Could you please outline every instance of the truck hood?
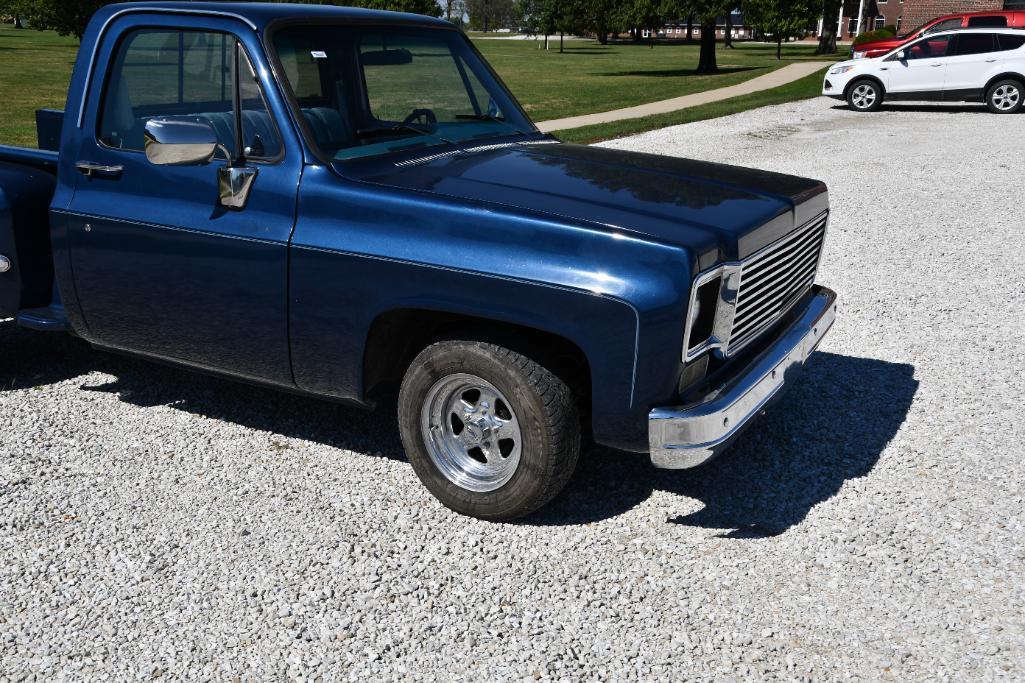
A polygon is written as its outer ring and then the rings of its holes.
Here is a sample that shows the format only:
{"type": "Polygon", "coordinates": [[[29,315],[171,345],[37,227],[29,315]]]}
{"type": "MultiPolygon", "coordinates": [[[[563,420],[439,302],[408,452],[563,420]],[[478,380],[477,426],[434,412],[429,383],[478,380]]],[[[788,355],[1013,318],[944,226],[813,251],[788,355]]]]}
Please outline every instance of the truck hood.
{"type": "Polygon", "coordinates": [[[861,43],[852,47],[852,51],[859,52],[865,52],[883,50],[888,51],[901,45],[911,40],[907,38],[896,38],[879,40],[861,43]]]}
{"type": "Polygon", "coordinates": [[[818,181],[741,167],[543,140],[534,142],[439,153],[421,151],[422,156],[351,167],[347,165],[343,172],[368,182],[512,208],[590,225],[604,231],[632,233],[649,239],[694,250],[703,268],[719,260],[741,258],[783,235],[827,208],[826,187],[818,181]]]}

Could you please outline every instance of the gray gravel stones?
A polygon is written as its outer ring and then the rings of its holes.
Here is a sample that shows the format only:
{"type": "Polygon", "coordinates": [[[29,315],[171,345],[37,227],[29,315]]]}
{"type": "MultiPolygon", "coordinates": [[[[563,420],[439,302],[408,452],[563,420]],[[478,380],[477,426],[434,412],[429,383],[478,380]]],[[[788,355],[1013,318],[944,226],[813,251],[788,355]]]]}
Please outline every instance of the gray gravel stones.
{"type": "Polygon", "coordinates": [[[488,524],[452,515],[427,495],[403,459],[391,413],[369,414],[95,352],[70,339],[34,334],[0,322],[0,679],[270,679],[433,680],[756,679],[981,680],[1025,677],[1025,429],[1020,415],[1025,398],[1025,211],[1021,198],[1025,116],[994,116],[974,107],[907,107],[858,116],[818,99],[645,134],[609,145],[815,176],[829,182],[834,211],[820,280],[841,293],[841,316],[799,385],[728,454],[695,472],[652,471],[642,457],[591,448],[566,494],[534,518],[515,525],[488,524]]]}

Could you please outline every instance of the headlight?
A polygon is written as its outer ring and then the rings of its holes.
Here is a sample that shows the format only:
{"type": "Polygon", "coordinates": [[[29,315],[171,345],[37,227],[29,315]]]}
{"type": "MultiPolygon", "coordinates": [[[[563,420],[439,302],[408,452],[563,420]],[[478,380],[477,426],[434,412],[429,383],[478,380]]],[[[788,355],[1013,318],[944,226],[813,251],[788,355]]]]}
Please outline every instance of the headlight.
{"type": "Polygon", "coordinates": [[[831,75],[837,75],[846,73],[850,71],[855,68],[854,65],[845,65],[832,68],[828,73],[831,75]]]}

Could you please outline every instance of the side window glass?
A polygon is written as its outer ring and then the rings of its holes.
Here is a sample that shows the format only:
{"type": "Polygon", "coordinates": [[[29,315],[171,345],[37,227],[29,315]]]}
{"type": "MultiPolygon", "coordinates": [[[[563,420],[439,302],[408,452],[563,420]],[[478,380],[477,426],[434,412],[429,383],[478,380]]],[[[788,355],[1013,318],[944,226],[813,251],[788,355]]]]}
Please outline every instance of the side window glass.
{"type": "Polygon", "coordinates": [[[956,56],[980,54],[995,51],[993,34],[984,34],[964,33],[959,35],[956,44],[953,54],[956,56]]]}
{"type": "Polygon", "coordinates": [[[997,36],[999,44],[999,50],[1004,51],[1015,50],[1025,45],[1025,35],[1018,35],[1000,34],[997,36]]]}
{"type": "Polygon", "coordinates": [[[210,123],[222,145],[237,157],[234,102],[235,68],[235,50],[239,49],[243,75],[240,81],[244,146],[253,147],[253,156],[275,157],[280,150],[280,140],[267,109],[251,66],[234,38],[224,33],[191,31],[141,30],[130,33],[120,44],[105,87],[97,136],[104,145],[120,149],[143,151],[145,125],[152,118],[170,116],[198,117],[210,123]],[[265,154],[258,153],[261,146],[265,154]]]}
{"type": "Polygon", "coordinates": [[[244,154],[248,158],[264,159],[275,158],[281,153],[281,144],[277,129],[262,93],[256,72],[244,50],[238,45],[240,72],[239,86],[242,126],[242,141],[244,154]]]}
{"type": "Polygon", "coordinates": [[[936,58],[947,56],[951,37],[950,35],[924,39],[912,45],[909,49],[905,50],[905,58],[909,60],[936,58]]]}

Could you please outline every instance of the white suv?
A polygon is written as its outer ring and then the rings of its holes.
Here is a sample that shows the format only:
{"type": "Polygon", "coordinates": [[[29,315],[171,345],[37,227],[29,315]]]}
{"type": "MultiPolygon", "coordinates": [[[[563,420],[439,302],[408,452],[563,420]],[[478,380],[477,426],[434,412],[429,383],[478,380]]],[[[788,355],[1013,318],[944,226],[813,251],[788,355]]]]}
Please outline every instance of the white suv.
{"type": "Polygon", "coordinates": [[[899,47],[880,57],[841,62],[828,70],[823,85],[823,95],[846,100],[855,111],[875,111],[884,100],[964,101],[985,102],[993,113],[1013,113],[1021,109],[1025,95],[1025,31],[1018,29],[970,29],[933,33],[899,47]]]}

